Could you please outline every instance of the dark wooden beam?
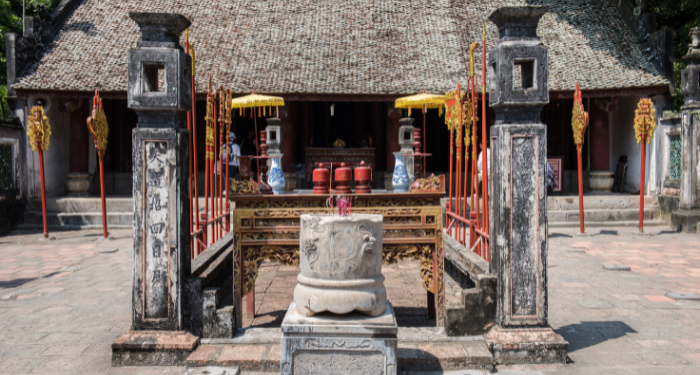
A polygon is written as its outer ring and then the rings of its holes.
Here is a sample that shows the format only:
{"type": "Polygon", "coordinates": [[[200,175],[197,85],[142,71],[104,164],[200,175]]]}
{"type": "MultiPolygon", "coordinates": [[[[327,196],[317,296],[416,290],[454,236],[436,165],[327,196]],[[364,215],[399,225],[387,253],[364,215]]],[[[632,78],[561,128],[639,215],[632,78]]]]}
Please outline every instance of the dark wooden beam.
{"type": "MultiPolygon", "coordinates": [[[[338,94],[288,93],[272,93],[271,95],[281,96],[287,101],[326,102],[391,102],[406,94],[338,94]]],[[[637,96],[647,96],[663,94],[668,91],[668,85],[656,85],[658,86],[635,87],[608,89],[582,90],[582,97],[612,97],[637,96]]],[[[62,98],[90,98],[94,95],[94,91],[47,90],[43,89],[16,89],[17,96],[24,97],[35,95],[62,98]]],[[[100,91],[100,96],[106,99],[126,99],[128,94],[124,91],[100,91]]],[[[550,100],[573,98],[573,91],[550,91],[550,100]]],[[[206,93],[196,93],[197,102],[206,100],[206,93]]],[[[234,97],[247,95],[250,93],[234,93],[234,97]]]]}

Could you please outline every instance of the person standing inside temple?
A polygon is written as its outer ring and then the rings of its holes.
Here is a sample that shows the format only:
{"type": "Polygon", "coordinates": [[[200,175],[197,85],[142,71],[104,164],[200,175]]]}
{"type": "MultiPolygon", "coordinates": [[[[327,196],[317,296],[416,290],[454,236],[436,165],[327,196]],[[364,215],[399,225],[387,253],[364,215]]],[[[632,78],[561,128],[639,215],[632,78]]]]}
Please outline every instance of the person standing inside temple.
{"type": "MultiPolygon", "coordinates": [[[[228,152],[226,148],[222,149],[218,165],[217,172],[221,173],[221,175],[224,179],[226,176],[226,170],[221,169],[222,162],[225,161],[228,169],[228,175],[229,179],[237,179],[237,175],[238,171],[239,163],[238,157],[241,156],[241,152],[240,147],[236,142],[236,137],[234,132],[229,132],[229,148],[228,152]]],[[[228,179],[226,182],[226,188],[228,189],[230,181],[228,179]]]]}

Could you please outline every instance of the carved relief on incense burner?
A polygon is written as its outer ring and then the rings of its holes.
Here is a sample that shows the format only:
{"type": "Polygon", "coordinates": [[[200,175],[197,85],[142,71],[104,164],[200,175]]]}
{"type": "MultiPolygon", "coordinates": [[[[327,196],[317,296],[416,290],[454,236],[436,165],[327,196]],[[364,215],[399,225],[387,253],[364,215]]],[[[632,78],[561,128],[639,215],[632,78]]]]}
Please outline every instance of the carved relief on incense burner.
{"type": "Polygon", "coordinates": [[[300,265],[301,270],[294,295],[297,313],[304,316],[309,316],[326,311],[338,314],[344,314],[355,310],[371,316],[378,316],[384,312],[386,303],[386,291],[383,283],[385,278],[381,273],[382,215],[354,214],[346,216],[336,216],[324,214],[301,215],[301,246],[304,252],[300,265]]]}

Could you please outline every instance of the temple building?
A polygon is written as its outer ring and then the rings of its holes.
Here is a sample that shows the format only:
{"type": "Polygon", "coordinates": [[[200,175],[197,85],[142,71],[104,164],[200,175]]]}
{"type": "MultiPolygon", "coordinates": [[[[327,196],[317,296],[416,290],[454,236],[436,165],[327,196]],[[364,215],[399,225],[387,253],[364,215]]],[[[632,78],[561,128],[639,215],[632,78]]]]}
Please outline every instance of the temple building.
{"type": "MultiPolygon", "coordinates": [[[[509,5],[550,5],[550,11],[541,20],[537,32],[550,53],[549,102],[540,115],[547,128],[547,159],[558,160],[562,192],[577,191],[577,159],[571,124],[574,88],[579,83],[590,119],[583,150],[583,169],[610,179],[622,155],[629,158],[624,190],[639,191],[640,148],[634,139],[633,114],[640,97],[654,97],[659,118],[669,106],[672,89],[672,32],[627,23],[629,9],[611,0],[500,0],[322,1],[289,0],[280,2],[236,0],[217,2],[173,1],[64,0],[48,19],[37,19],[24,36],[8,35],[8,83],[12,113],[25,125],[29,108],[42,101],[52,128],[51,144],[45,158],[47,195],[56,197],[66,195],[69,176],[89,173],[93,192],[99,194],[97,161],[92,138],[84,124],[92,109],[91,97],[97,89],[103,99],[110,129],[105,161],[106,188],[110,196],[132,195],[132,131],[137,122],[136,113],[127,108],[127,52],[139,41],[139,28],[129,20],[129,11],[180,12],[192,21],[188,36],[196,51],[196,100],[199,172],[204,170],[204,121],[209,74],[214,87],[231,90],[235,97],[255,92],[283,97],[287,105],[279,108],[284,172],[297,182],[297,188],[309,188],[309,156],[315,152],[338,161],[351,152],[359,153],[373,166],[375,188],[381,188],[395,166],[393,152],[399,151],[398,129],[405,110],[394,109],[395,98],[424,92],[441,94],[467,84],[469,73],[469,44],[482,41],[482,29],[486,23],[487,52],[497,43],[498,29],[485,19],[495,9],[509,5]],[[40,43],[31,46],[21,41],[38,34],[40,43]],[[348,146],[341,151],[332,148],[338,138],[348,146]]],[[[446,173],[449,162],[449,133],[438,110],[430,109],[425,116],[428,173],[446,173]]],[[[668,135],[662,134],[647,155],[647,192],[660,194],[668,168],[668,135]]],[[[37,156],[28,146],[24,134],[19,147],[23,196],[39,197],[39,170],[37,156]]],[[[241,142],[255,125],[249,111],[243,116],[236,110],[231,127],[241,142]]],[[[481,89],[481,46],[475,52],[478,93],[481,89]]],[[[423,114],[415,109],[411,114],[417,126],[422,126],[423,114]]],[[[487,110],[488,126],[495,122],[492,109],[487,110]]],[[[265,128],[265,118],[259,118],[257,128],[265,128]]],[[[585,176],[586,186],[608,183],[599,181],[590,184],[585,176]]]]}

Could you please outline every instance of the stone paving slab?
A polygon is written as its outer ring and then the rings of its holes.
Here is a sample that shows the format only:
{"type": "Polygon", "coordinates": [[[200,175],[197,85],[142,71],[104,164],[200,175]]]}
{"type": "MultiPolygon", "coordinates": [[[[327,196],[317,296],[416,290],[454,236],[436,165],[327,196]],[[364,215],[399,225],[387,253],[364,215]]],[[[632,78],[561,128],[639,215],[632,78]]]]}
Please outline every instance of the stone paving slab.
{"type": "MultiPolygon", "coordinates": [[[[632,238],[635,228],[608,228],[590,231],[590,237],[575,237],[576,229],[550,229],[549,275],[550,289],[549,303],[550,325],[570,343],[567,365],[499,366],[496,372],[510,374],[700,374],[700,301],[671,299],[666,293],[691,293],[700,296],[700,236],[674,233],[667,228],[651,228],[652,237],[632,238]],[[602,264],[623,264],[631,267],[629,272],[613,272],[603,269],[602,264]]],[[[52,232],[56,240],[39,242],[40,232],[0,237],[0,374],[185,374],[186,367],[138,367],[110,368],[111,343],[130,327],[132,241],[130,230],[111,232],[115,240],[100,241],[102,231],[52,232]],[[99,250],[118,248],[118,252],[103,254],[99,250]],[[77,267],[73,272],[58,272],[65,267],[77,267]]],[[[386,268],[387,278],[402,280],[391,290],[397,293],[392,299],[407,301],[406,309],[424,309],[427,303],[420,281],[411,275],[417,275],[417,262],[403,262],[386,268]]],[[[266,262],[265,267],[281,269],[281,274],[261,270],[258,282],[265,283],[270,293],[262,296],[262,302],[268,302],[269,315],[276,310],[274,299],[284,295],[285,310],[291,300],[288,292],[273,288],[293,280],[295,269],[282,269],[266,262]]],[[[445,372],[452,374],[485,374],[484,370],[445,372]]],[[[261,355],[279,358],[271,349],[261,355]]],[[[407,374],[430,373],[406,371],[407,374]]]]}

